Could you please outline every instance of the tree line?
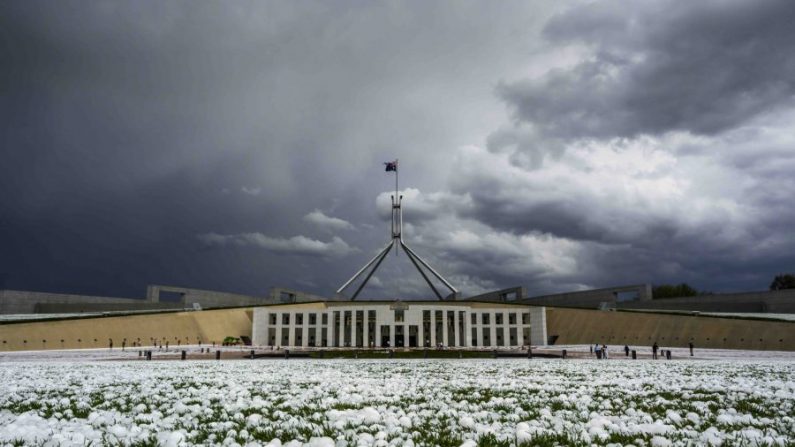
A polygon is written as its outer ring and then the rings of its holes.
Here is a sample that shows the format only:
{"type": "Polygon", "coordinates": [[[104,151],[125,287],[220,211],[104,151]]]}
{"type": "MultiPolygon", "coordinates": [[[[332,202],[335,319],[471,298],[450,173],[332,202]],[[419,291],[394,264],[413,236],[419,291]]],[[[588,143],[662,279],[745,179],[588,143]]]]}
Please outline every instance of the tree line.
{"type": "MultiPolygon", "coordinates": [[[[663,284],[652,287],[652,295],[653,299],[662,299],[682,297],[688,297],[708,295],[714,294],[708,291],[700,291],[691,286],[686,283],[676,284],[677,285],[667,284],[663,284]]],[[[770,290],[776,290],[795,289],[795,274],[780,274],[775,276],[769,287],[770,290]]]]}

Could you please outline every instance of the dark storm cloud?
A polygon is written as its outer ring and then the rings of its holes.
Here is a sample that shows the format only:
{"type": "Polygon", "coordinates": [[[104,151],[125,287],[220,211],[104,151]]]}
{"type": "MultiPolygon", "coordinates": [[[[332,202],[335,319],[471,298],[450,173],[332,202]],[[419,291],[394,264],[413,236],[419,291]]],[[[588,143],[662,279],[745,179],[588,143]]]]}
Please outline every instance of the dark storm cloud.
{"type": "Polygon", "coordinates": [[[381,242],[382,232],[365,231],[378,221],[372,198],[391,184],[380,163],[400,156],[406,183],[431,187],[443,176],[444,151],[476,138],[492,125],[479,114],[502,109],[492,96],[493,83],[526,45],[517,43],[516,32],[536,32],[545,13],[537,14],[523,4],[486,5],[474,2],[456,4],[328,2],[152,3],[128,2],[6,2],[0,5],[0,94],[0,143],[3,147],[0,173],[0,279],[10,288],[141,296],[147,283],[163,283],[262,294],[271,286],[313,287],[312,292],[328,294],[381,242]],[[349,253],[350,262],[329,262],[327,254],[349,253]],[[201,235],[218,235],[225,243],[202,243],[201,235]]]}
{"type": "Polygon", "coordinates": [[[469,149],[455,166],[458,174],[448,185],[451,195],[468,196],[469,207],[455,209],[459,217],[477,223],[472,243],[456,246],[453,239],[445,240],[440,228],[425,229],[438,237],[437,249],[446,244],[457,247],[448,262],[460,261],[459,272],[479,276],[477,259],[489,259],[488,274],[504,283],[524,273],[535,293],[576,286],[605,286],[619,283],[688,281],[710,290],[762,289],[770,279],[770,265],[794,265],[795,240],[786,227],[795,227],[795,218],[788,197],[795,195],[795,183],[791,176],[795,155],[791,125],[795,87],[795,32],[791,26],[795,10],[790,2],[769,1],[751,4],[742,2],[656,3],[597,2],[571,8],[548,21],[543,34],[553,48],[576,48],[580,59],[525,79],[501,83],[496,91],[514,113],[515,123],[492,132],[486,142],[490,153],[469,149]],[[511,245],[525,246],[529,261],[514,254],[511,245]],[[488,238],[495,257],[478,253],[488,238]],[[546,234],[555,241],[550,245],[538,244],[546,234]],[[500,275],[516,265],[523,267],[512,275],[500,275]]]}
{"type": "Polygon", "coordinates": [[[795,3],[778,0],[757,2],[727,1],[692,2],[597,2],[574,8],[550,20],[543,33],[553,45],[579,45],[587,47],[592,55],[569,69],[552,70],[538,78],[501,84],[497,93],[514,108],[516,120],[530,122],[548,134],[567,138],[584,137],[627,137],[671,131],[686,131],[710,135],[735,127],[760,114],[792,105],[795,91],[795,3]]]}
{"type": "MultiPolygon", "coordinates": [[[[0,4],[0,145],[0,278],[11,288],[141,296],[148,282],[262,294],[271,286],[294,287],[327,296],[388,241],[392,175],[384,172],[382,162],[400,157],[406,242],[467,294],[522,284],[537,293],[637,282],[687,281],[712,290],[764,288],[771,274],[793,265],[795,216],[790,202],[795,192],[793,51],[792,2],[529,3],[524,2],[376,3],[340,2],[238,3],[30,2],[0,4]]],[[[374,280],[370,297],[429,296],[430,292],[404,256],[390,256],[374,280]]]]}

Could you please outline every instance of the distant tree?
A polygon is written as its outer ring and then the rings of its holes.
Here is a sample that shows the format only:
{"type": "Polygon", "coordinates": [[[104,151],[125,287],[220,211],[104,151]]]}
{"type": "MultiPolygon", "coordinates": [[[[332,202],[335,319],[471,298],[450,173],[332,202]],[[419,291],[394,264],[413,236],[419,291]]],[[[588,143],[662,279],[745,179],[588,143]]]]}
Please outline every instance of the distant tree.
{"type": "Polygon", "coordinates": [[[770,290],[774,290],[795,289],[795,274],[778,274],[774,279],[770,285],[770,290]]]}
{"type": "Polygon", "coordinates": [[[652,288],[652,295],[653,299],[663,299],[681,297],[685,297],[698,296],[702,293],[685,283],[674,285],[663,284],[652,288]]]}

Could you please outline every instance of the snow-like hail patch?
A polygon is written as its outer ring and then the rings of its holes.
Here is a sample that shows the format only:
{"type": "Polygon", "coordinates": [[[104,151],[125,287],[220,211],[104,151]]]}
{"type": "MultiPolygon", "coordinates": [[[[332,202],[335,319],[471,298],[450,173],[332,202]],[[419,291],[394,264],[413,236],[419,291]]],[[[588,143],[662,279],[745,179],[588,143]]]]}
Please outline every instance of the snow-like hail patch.
{"type": "Polygon", "coordinates": [[[0,362],[0,444],[51,445],[211,445],[330,446],[363,445],[522,445],[545,444],[652,445],[792,445],[795,439],[795,362],[784,360],[685,361],[495,360],[291,360],[243,361],[118,361],[110,362],[28,361],[0,362]]]}

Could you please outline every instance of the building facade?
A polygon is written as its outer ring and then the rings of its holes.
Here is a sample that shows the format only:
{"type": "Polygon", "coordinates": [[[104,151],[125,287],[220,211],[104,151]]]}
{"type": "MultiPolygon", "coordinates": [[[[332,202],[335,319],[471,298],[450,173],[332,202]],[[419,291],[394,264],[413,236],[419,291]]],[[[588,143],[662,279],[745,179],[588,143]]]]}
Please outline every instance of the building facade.
{"type": "Polygon", "coordinates": [[[255,308],[253,314],[252,341],[254,345],[282,347],[357,347],[361,348],[380,347],[412,348],[417,347],[438,347],[495,348],[547,345],[545,308],[514,304],[450,301],[344,301],[324,301],[322,302],[264,306],[255,308]]]}

